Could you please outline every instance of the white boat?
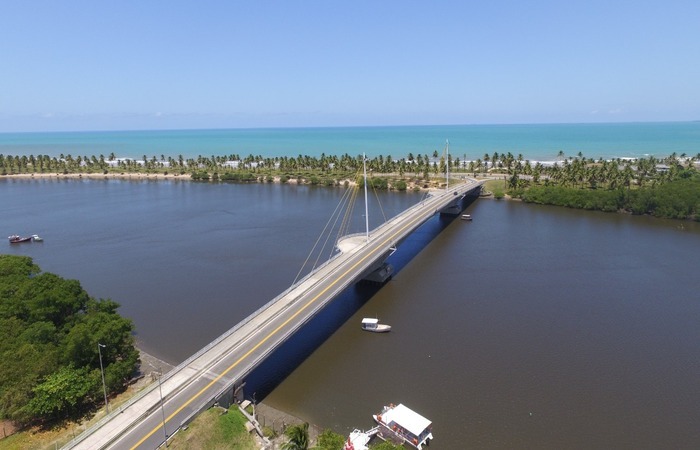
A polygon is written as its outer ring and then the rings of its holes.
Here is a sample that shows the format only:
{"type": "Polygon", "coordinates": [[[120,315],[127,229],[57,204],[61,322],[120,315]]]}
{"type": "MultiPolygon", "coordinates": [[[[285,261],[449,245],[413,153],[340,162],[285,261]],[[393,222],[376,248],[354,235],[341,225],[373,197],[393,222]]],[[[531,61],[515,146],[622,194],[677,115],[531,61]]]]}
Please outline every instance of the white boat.
{"type": "Polygon", "coordinates": [[[383,408],[381,413],[373,416],[374,420],[378,423],[379,429],[377,436],[384,440],[388,440],[400,444],[406,443],[420,450],[433,439],[431,421],[402,404],[394,405],[392,404],[383,408]]]}
{"type": "Polygon", "coordinates": [[[43,241],[43,238],[35,234],[33,235],[32,236],[32,240],[35,242],[39,242],[43,241]]]}
{"type": "Polygon", "coordinates": [[[350,434],[342,450],[368,450],[369,447],[367,445],[371,438],[371,434],[368,432],[364,432],[358,429],[354,429],[350,434]]]}
{"type": "Polygon", "coordinates": [[[389,332],[392,326],[384,324],[380,324],[378,319],[374,318],[362,318],[362,329],[366,331],[377,332],[375,333],[389,332]]]}
{"type": "Polygon", "coordinates": [[[14,234],[16,235],[12,235],[8,236],[8,239],[11,244],[17,243],[28,242],[32,239],[30,236],[25,237],[21,237],[21,236],[14,234]]]}
{"type": "Polygon", "coordinates": [[[463,214],[461,217],[461,219],[467,221],[471,221],[472,219],[471,215],[467,214],[463,214]]]}

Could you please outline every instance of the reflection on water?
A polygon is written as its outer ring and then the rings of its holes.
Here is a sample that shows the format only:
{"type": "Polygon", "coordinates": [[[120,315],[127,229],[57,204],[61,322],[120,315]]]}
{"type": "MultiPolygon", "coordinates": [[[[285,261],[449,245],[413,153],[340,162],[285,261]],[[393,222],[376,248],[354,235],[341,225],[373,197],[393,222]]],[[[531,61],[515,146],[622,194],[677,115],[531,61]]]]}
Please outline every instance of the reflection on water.
{"type": "MultiPolygon", "coordinates": [[[[393,280],[372,295],[352,287],[291,343],[261,371],[259,393],[269,390],[302,359],[306,358],[264,401],[343,434],[355,427],[370,428],[372,415],[384,404],[402,402],[434,421],[435,448],[700,448],[700,393],[698,386],[700,343],[697,261],[700,238],[699,224],[677,222],[480,199],[468,209],[475,221],[446,224],[434,218],[403,244],[392,258],[398,270],[393,280]],[[393,326],[391,334],[379,335],[360,331],[360,319],[372,315],[393,326]]],[[[147,350],[176,364],[289,286],[341,195],[340,189],[266,185],[215,185],[170,182],[68,181],[0,181],[0,195],[4,208],[0,225],[6,234],[40,234],[45,243],[6,247],[6,253],[29,254],[46,270],[79,280],[92,295],[111,298],[122,304],[121,312],[136,321],[140,343],[147,350]]],[[[417,194],[383,195],[382,205],[393,215],[419,200],[417,194]]]]}

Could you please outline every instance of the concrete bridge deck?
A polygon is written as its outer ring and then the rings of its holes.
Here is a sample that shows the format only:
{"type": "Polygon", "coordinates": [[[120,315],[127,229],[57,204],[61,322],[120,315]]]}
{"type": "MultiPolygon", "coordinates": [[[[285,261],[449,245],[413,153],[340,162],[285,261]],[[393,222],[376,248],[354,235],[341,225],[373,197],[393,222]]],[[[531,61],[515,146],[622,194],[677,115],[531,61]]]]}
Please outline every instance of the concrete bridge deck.
{"type": "Polygon", "coordinates": [[[439,212],[444,211],[467,194],[479,189],[483,182],[470,179],[445,191],[435,192],[424,200],[372,230],[369,242],[364,237],[352,237],[339,244],[340,252],[328,261],[164,376],[162,380],[117,409],[64,447],[68,449],[142,448],[153,449],[159,446],[180,427],[186,424],[198,413],[212,405],[234,386],[239,385],[253,369],[337,295],[383,261],[393,248],[418,227],[439,212]]]}

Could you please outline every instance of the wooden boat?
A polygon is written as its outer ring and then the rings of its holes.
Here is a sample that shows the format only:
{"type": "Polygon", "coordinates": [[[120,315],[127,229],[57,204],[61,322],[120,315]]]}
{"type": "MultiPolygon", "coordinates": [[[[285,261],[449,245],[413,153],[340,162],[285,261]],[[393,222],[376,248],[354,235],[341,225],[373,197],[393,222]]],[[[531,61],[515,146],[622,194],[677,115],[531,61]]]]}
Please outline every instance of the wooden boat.
{"type": "Polygon", "coordinates": [[[31,240],[32,238],[31,236],[27,237],[21,237],[18,235],[12,235],[8,237],[9,242],[12,244],[16,243],[27,242],[31,240]]]}
{"type": "Polygon", "coordinates": [[[375,332],[377,333],[388,332],[391,330],[391,326],[384,324],[380,324],[378,319],[374,318],[363,318],[362,323],[362,329],[366,331],[375,332]]]}

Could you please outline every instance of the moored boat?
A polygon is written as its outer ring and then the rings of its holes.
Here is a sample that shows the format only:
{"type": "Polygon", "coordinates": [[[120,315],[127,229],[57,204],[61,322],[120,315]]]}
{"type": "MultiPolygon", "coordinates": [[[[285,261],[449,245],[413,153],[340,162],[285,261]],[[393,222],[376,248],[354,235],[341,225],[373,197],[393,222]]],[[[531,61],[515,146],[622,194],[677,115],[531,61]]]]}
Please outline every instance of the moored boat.
{"type": "Polygon", "coordinates": [[[433,439],[431,421],[402,404],[392,405],[385,406],[379,414],[373,416],[374,420],[378,423],[379,429],[377,436],[384,440],[389,440],[401,444],[406,443],[420,450],[422,450],[423,445],[429,445],[429,441],[433,439]]]}
{"type": "Polygon", "coordinates": [[[369,450],[367,445],[370,440],[372,435],[371,432],[364,432],[358,429],[354,429],[350,434],[342,450],[369,450]]]}
{"type": "Polygon", "coordinates": [[[27,242],[31,240],[32,238],[31,236],[27,237],[22,237],[18,235],[10,235],[12,236],[8,236],[8,239],[11,244],[16,243],[27,242]]]}
{"type": "Polygon", "coordinates": [[[388,332],[391,330],[391,326],[386,324],[380,324],[378,319],[374,318],[362,318],[362,329],[366,331],[375,332],[377,333],[388,332]]]}
{"type": "Polygon", "coordinates": [[[461,219],[467,221],[471,221],[472,219],[471,215],[467,214],[463,214],[461,217],[461,219]]]}

